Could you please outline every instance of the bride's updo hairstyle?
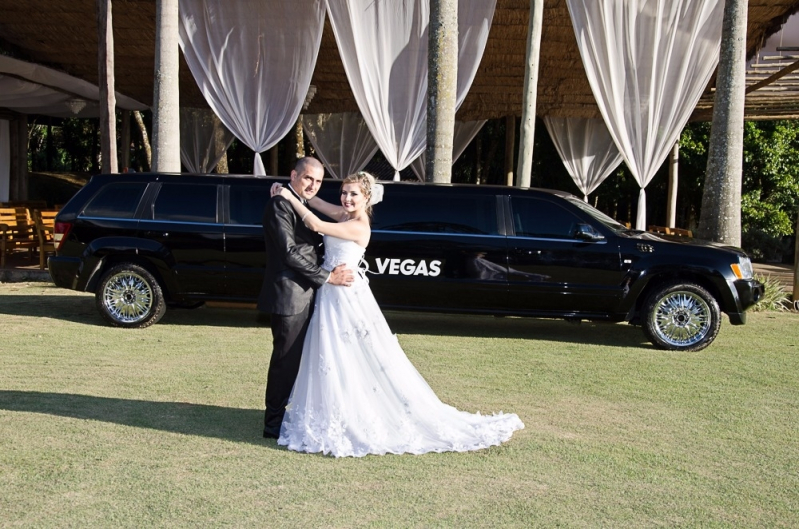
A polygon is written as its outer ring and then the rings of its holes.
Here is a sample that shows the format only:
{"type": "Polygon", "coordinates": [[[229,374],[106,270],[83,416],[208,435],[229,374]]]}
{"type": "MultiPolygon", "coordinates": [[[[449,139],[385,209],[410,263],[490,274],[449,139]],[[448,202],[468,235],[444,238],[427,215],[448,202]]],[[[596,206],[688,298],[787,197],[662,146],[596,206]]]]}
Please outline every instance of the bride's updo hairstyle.
{"type": "Polygon", "coordinates": [[[383,185],[376,182],[376,180],[374,176],[364,171],[360,171],[345,177],[342,181],[342,187],[347,184],[355,183],[359,184],[361,190],[367,201],[366,213],[370,218],[372,215],[372,206],[381,201],[383,196],[383,185]]]}

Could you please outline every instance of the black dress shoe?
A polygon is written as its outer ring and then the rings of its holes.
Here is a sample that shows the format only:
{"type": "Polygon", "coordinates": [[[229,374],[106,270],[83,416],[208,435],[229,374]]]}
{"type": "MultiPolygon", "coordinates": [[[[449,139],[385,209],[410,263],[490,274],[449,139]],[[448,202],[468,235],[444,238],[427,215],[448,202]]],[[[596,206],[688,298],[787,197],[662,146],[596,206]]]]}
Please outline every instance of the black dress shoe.
{"type": "Polygon", "coordinates": [[[269,439],[278,439],[279,437],[279,433],[275,433],[271,431],[265,430],[263,432],[263,437],[269,439]]]}

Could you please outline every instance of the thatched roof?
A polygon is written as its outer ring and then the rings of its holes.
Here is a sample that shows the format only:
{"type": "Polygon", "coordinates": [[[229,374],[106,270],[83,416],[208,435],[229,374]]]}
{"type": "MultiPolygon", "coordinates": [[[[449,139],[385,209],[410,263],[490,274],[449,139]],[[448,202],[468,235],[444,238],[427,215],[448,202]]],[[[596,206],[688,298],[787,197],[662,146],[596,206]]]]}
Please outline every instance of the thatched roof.
{"type": "MultiPolygon", "coordinates": [[[[93,83],[97,83],[97,40],[95,0],[0,0],[0,47],[15,57],[48,65],[93,83]]],[[[459,113],[459,119],[487,119],[521,114],[526,42],[530,0],[497,0],[497,7],[485,54],[472,88],[459,113]]],[[[581,62],[565,0],[545,0],[537,115],[599,117],[598,111],[581,62]]],[[[155,0],[113,0],[116,90],[151,105],[153,94],[153,66],[155,27],[155,0]]],[[[329,23],[326,23],[321,49],[312,82],[318,89],[307,111],[311,113],[356,110],[356,105],[348,84],[329,23]]],[[[749,0],[747,49],[752,55],[767,36],[779,29],[789,15],[799,10],[799,0],[749,0]]],[[[181,106],[206,106],[187,67],[181,58],[181,106]]],[[[783,115],[799,115],[799,97],[792,98],[783,95],[771,98],[775,108],[780,108],[783,115]]],[[[764,114],[771,111],[761,101],[757,111],[764,114]]]]}

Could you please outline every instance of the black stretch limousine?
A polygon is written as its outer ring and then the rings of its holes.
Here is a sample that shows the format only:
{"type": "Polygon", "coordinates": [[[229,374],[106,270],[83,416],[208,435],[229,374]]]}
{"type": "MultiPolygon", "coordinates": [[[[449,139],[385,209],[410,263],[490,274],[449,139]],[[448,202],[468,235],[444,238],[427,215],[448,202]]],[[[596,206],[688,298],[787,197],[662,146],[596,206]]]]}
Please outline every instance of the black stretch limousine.
{"type": "MultiPolygon", "coordinates": [[[[763,286],[752,278],[751,260],[739,249],[690,239],[676,240],[627,228],[575,197],[558,191],[487,186],[386,183],[384,201],[375,207],[371,242],[366,254],[373,291],[382,308],[459,313],[476,313],[599,320],[640,324],[653,344],[665,349],[700,350],[712,342],[720,329],[720,310],[727,314],[732,324],[744,324],[746,310],[762,296],[763,286]]],[[[168,306],[196,306],[207,300],[254,302],[260,290],[266,256],[260,219],[274,179],[235,176],[147,174],[97,175],[64,206],[56,220],[57,254],[49,259],[50,274],[57,286],[96,293],[97,308],[108,322],[121,327],[145,327],[159,321],[168,306]]],[[[325,180],[319,195],[329,201],[337,201],[339,183],[325,180]]]]}

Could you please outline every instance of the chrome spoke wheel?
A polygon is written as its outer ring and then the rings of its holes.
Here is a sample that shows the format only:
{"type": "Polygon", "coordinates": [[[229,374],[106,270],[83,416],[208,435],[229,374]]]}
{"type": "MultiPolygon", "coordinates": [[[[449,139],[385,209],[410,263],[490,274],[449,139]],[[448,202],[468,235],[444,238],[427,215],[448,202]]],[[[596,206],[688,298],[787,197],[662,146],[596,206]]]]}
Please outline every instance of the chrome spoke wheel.
{"type": "Polygon", "coordinates": [[[110,316],[121,323],[136,323],[147,317],[151,312],[153,304],[153,291],[148,281],[140,275],[130,271],[124,271],[114,275],[106,280],[103,292],[103,303],[110,316]]]}
{"type": "Polygon", "coordinates": [[[651,314],[653,331],[665,342],[676,347],[688,347],[696,344],[703,340],[710,330],[712,317],[711,310],[707,302],[700,296],[695,293],[687,291],[672,291],[658,301],[654,310],[651,314]]]}

